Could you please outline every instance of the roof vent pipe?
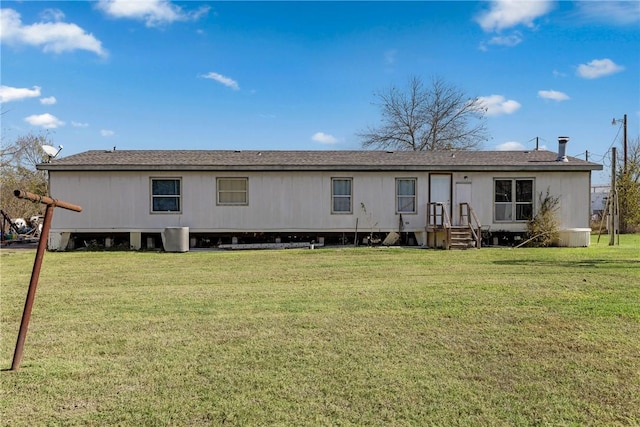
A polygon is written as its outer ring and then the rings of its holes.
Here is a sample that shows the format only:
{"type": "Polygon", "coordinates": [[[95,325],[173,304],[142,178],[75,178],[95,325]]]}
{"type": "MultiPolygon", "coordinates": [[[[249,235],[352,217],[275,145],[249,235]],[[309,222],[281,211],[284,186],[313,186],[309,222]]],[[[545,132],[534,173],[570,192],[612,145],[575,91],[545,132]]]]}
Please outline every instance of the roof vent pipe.
{"type": "Polygon", "coordinates": [[[562,137],[558,137],[558,156],[556,160],[556,161],[563,162],[568,162],[568,159],[566,155],[566,145],[569,140],[569,137],[560,136],[562,137]]]}

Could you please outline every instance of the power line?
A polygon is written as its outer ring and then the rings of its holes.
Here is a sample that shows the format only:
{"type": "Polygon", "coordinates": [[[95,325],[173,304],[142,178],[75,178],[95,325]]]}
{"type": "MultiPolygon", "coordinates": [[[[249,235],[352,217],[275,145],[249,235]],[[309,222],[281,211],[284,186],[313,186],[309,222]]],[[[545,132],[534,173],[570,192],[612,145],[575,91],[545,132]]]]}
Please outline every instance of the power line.
{"type": "Polygon", "coordinates": [[[604,167],[609,167],[611,164],[611,149],[615,144],[620,134],[621,126],[619,126],[617,132],[610,145],[604,154],[589,153],[590,157],[596,157],[600,160],[594,159],[593,161],[602,163],[604,167]]]}
{"type": "Polygon", "coordinates": [[[622,126],[619,126],[618,129],[618,131],[611,144],[608,148],[607,151],[610,151],[613,146],[615,143],[620,133],[622,126]]]}

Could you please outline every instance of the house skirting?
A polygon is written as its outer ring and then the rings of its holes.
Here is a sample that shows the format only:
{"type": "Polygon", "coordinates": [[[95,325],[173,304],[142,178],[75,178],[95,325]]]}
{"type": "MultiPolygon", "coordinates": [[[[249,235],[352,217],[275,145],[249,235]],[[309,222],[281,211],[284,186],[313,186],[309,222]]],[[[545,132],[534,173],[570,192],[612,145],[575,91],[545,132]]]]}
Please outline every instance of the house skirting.
{"type": "MultiPolygon", "coordinates": [[[[308,242],[317,246],[340,245],[363,246],[371,244],[380,244],[392,230],[385,231],[381,230],[373,232],[369,230],[316,230],[310,231],[302,230],[280,231],[228,231],[195,229],[186,227],[180,227],[179,234],[178,251],[184,251],[190,248],[225,248],[231,245],[283,245],[287,243],[299,243],[308,242]]],[[[86,229],[64,230],[50,230],[47,249],[54,251],[61,251],[79,249],[83,247],[94,248],[115,248],[136,250],[155,249],[167,249],[166,231],[177,227],[169,227],[165,229],[124,230],[114,229],[90,230],[86,229]]],[[[426,234],[424,230],[410,231],[402,231],[398,244],[426,247],[426,234]]],[[[169,230],[171,235],[177,230],[169,230]]]]}

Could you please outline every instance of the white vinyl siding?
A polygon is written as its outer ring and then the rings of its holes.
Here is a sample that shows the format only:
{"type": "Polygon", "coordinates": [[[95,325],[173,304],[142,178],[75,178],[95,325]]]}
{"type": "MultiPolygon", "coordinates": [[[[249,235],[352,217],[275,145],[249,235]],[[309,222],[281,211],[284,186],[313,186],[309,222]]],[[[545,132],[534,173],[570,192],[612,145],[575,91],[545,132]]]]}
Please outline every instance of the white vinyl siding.
{"type": "MultiPolygon", "coordinates": [[[[416,215],[403,214],[404,231],[423,233],[429,211],[426,205],[430,194],[428,173],[401,171],[276,171],[267,173],[260,171],[78,171],[50,170],[51,192],[58,200],[65,200],[83,207],[83,214],[62,209],[56,211],[52,221],[52,232],[113,232],[113,230],[150,232],[172,226],[189,226],[192,233],[219,233],[270,232],[281,231],[322,235],[321,233],[353,233],[357,224],[358,229],[369,225],[360,208],[363,203],[380,232],[398,231],[398,215],[396,211],[396,178],[416,177],[416,215]],[[180,179],[180,213],[151,213],[151,179],[180,179]],[[217,177],[234,178],[248,178],[248,206],[217,206],[216,181],[217,177]],[[354,213],[332,213],[332,178],[347,177],[353,179],[351,204],[354,213]]],[[[590,175],[588,171],[539,172],[525,171],[519,172],[503,171],[499,176],[495,171],[477,172],[453,173],[452,182],[462,182],[466,175],[473,195],[473,207],[482,225],[496,231],[522,232],[526,230],[526,221],[494,222],[494,194],[495,179],[533,179],[534,190],[551,188],[551,195],[562,197],[557,212],[560,229],[589,227],[590,199],[590,175]]],[[[537,207],[539,191],[534,192],[534,214],[537,207]]],[[[451,200],[456,200],[455,189],[451,200]]]]}

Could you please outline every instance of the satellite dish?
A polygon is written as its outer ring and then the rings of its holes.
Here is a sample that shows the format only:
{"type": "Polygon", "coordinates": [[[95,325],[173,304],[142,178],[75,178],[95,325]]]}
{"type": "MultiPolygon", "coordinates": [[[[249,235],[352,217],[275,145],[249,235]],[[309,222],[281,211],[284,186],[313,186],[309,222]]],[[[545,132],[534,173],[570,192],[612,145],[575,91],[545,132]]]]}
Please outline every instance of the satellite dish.
{"type": "Polygon", "coordinates": [[[58,150],[54,147],[50,145],[42,145],[42,149],[44,150],[46,154],[52,157],[55,157],[57,154],[58,150]]]}
{"type": "Polygon", "coordinates": [[[58,149],[50,145],[42,145],[41,147],[45,153],[49,156],[49,161],[57,156],[62,149],[63,147],[61,144],[58,148],[58,149]]]}

